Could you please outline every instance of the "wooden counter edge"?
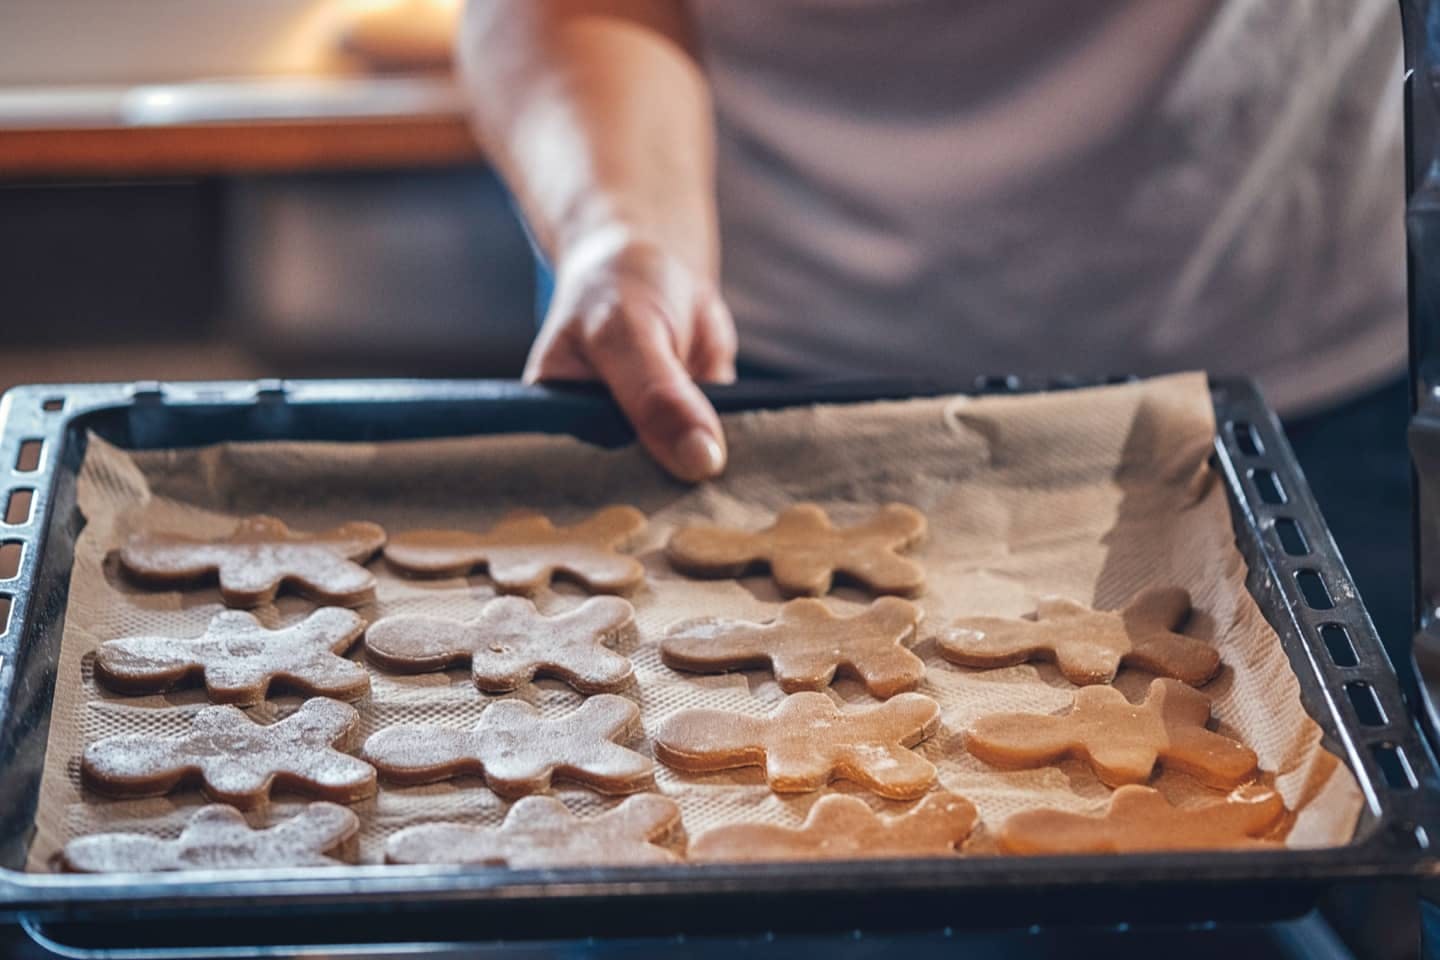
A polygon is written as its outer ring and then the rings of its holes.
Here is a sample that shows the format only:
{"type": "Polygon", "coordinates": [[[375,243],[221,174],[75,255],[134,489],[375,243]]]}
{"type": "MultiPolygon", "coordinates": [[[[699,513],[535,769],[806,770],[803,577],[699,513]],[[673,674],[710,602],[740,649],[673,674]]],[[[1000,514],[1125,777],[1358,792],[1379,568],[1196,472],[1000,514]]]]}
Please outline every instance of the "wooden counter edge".
{"type": "Polygon", "coordinates": [[[293,121],[278,121],[94,128],[0,129],[0,180],[50,180],[80,178],[160,177],[474,165],[482,156],[464,119],[459,116],[425,116],[293,121]]]}

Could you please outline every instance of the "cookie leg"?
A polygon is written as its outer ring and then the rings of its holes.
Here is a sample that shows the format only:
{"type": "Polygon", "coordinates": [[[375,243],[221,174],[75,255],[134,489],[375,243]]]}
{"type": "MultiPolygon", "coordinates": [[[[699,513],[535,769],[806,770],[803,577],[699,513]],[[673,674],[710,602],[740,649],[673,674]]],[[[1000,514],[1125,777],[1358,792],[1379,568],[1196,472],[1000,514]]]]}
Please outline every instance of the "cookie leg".
{"type": "Polygon", "coordinates": [[[316,548],[307,551],[306,562],[302,568],[305,574],[292,574],[293,580],[302,594],[316,601],[344,606],[354,606],[365,602],[373,597],[375,578],[365,567],[323,549],[316,548]],[[309,554],[315,554],[312,560],[309,554]]]}
{"type": "Polygon", "coordinates": [[[1114,680],[1121,664],[1121,656],[1113,647],[1091,642],[1076,642],[1057,646],[1055,657],[1058,669],[1070,682],[1080,686],[1092,684],[1108,684],[1114,680]]]}
{"type": "Polygon", "coordinates": [[[925,672],[924,662],[912,652],[900,646],[889,646],[870,652],[848,664],[848,669],[859,677],[869,692],[878,698],[885,699],[902,692],[915,689],[923,679],[925,672]]]}
{"type": "Polygon", "coordinates": [[[644,568],[640,561],[631,556],[595,550],[575,557],[560,567],[568,576],[580,582],[591,593],[622,594],[632,592],[644,580],[644,568]]]}
{"type": "Polygon", "coordinates": [[[226,604],[233,607],[256,607],[273,601],[278,592],[281,578],[272,568],[255,563],[248,559],[239,559],[227,555],[218,564],[217,576],[220,592],[226,604]]]}
{"type": "Polygon", "coordinates": [[[935,766],[911,749],[890,744],[860,744],[847,749],[836,771],[846,778],[856,781],[880,796],[892,799],[912,799],[923,795],[935,782],[937,775],[935,766]]]}
{"type": "Polygon", "coordinates": [[[1187,773],[1208,786],[1224,789],[1234,788],[1255,775],[1259,759],[1254,752],[1239,742],[1202,728],[1173,730],[1164,758],[1168,767],[1187,773]]]}
{"type": "Polygon", "coordinates": [[[1093,770],[1100,780],[1111,787],[1143,783],[1150,779],[1158,759],[1157,749],[1153,744],[1119,742],[1087,744],[1085,750],[1093,770]]]}
{"type": "Polygon", "coordinates": [[[858,562],[851,561],[838,564],[834,570],[850,579],[859,582],[875,593],[909,597],[917,596],[923,591],[925,583],[923,570],[913,561],[888,551],[878,551],[858,562]]]}
{"type": "Polygon", "coordinates": [[[1152,637],[1136,647],[1126,658],[1127,662],[1162,677],[1170,677],[1195,686],[1204,685],[1217,674],[1221,665],[1220,657],[1215,648],[1201,641],[1180,635],[1161,634],[1152,637]]]}
{"type": "Polygon", "coordinates": [[[613,692],[623,686],[632,674],[632,665],[626,657],[601,647],[595,647],[586,651],[583,657],[573,658],[569,663],[557,664],[550,668],[539,670],[540,674],[557,676],[583,694],[613,692]]]}

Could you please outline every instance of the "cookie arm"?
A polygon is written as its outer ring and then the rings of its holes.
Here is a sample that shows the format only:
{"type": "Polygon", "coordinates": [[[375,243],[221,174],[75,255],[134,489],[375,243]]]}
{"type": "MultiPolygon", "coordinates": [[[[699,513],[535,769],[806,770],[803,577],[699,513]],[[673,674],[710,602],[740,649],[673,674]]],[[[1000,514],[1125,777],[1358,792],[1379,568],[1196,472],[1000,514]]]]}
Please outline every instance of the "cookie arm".
{"type": "Polygon", "coordinates": [[[122,734],[101,739],[89,744],[83,753],[81,767],[82,779],[86,786],[98,793],[116,797],[139,797],[164,795],[198,770],[194,765],[178,757],[176,741],[135,734],[122,734]]]}
{"type": "Polygon", "coordinates": [[[201,579],[213,573],[217,565],[219,553],[203,542],[171,535],[134,534],[119,551],[119,560],[122,567],[131,577],[142,582],[158,585],[173,585],[201,579]]]}
{"type": "Polygon", "coordinates": [[[497,829],[449,822],[419,825],[402,830],[391,836],[385,844],[386,863],[405,864],[491,865],[498,866],[506,865],[508,853],[505,839],[497,829]]]}
{"type": "Polygon", "coordinates": [[[672,627],[660,645],[661,660],[672,669],[701,673],[711,673],[771,665],[771,656],[767,649],[764,628],[748,623],[709,618],[685,621],[672,627]]]}
{"type": "Polygon", "coordinates": [[[671,536],[666,548],[667,559],[675,569],[692,576],[719,578],[739,576],[764,558],[755,533],[708,526],[683,527],[671,536]]]}
{"type": "Polygon", "coordinates": [[[485,563],[485,543],[482,537],[469,532],[452,530],[425,529],[402,533],[392,538],[383,551],[385,559],[400,570],[411,575],[441,577],[460,576],[485,563]]]}
{"type": "Polygon", "coordinates": [[[965,737],[966,748],[972,755],[996,767],[1025,769],[1052,763],[1068,755],[1076,747],[1067,717],[1026,714],[995,714],[979,718],[971,726],[965,737]]]}
{"type": "Polygon", "coordinates": [[[764,719],[723,711],[707,709],[688,709],[672,715],[661,727],[654,737],[655,757],[675,769],[693,772],[707,772],[765,764],[765,751],[762,745],[764,719]]]}
{"type": "Polygon", "coordinates": [[[69,872],[88,873],[123,872],[150,872],[179,869],[180,865],[177,858],[178,844],[174,841],[136,834],[112,833],[75,838],[65,845],[60,860],[61,866],[69,872]]]}
{"type": "Polygon", "coordinates": [[[370,626],[364,635],[367,655],[386,668],[395,672],[416,673],[436,671],[470,662],[474,652],[483,639],[476,636],[474,625],[445,618],[420,615],[397,615],[382,618],[370,626]]]}
{"type": "Polygon", "coordinates": [[[420,784],[444,780],[463,773],[484,773],[484,765],[478,753],[475,735],[471,732],[423,725],[398,725],[381,730],[367,738],[360,756],[375,767],[386,779],[399,784],[420,784]]]}
{"type": "Polygon", "coordinates": [[[1035,624],[1026,621],[982,616],[957,619],[937,637],[939,651],[946,660],[964,666],[980,668],[995,668],[1027,662],[1041,652],[1045,646],[1034,641],[1035,624]]]}
{"type": "Polygon", "coordinates": [[[202,669],[188,641],[162,637],[136,636],[107,641],[98,648],[94,665],[96,679],[104,686],[117,692],[138,694],[158,692],[179,687],[201,675],[202,669]]]}

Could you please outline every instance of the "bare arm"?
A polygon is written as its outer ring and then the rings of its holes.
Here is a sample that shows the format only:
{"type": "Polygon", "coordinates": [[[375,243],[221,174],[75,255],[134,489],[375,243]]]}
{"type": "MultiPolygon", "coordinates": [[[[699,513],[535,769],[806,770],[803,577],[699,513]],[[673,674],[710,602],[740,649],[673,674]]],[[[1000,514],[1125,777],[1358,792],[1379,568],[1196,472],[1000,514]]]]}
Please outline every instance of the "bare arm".
{"type": "Polygon", "coordinates": [[[724,442],[718,418],[693,381],[732,379],[735,347],[734,325],[717,292],[718,248],[714,193],[714,136],[708,86],[696,57],[684,0],[470,0],[461,32],[460,55],[481,142],[517,197],[537,241],[556,268],[556,293],[527,365],[526,379],[597,378],[607,383],[648,450],[673,474],[694,481],[718,473],[724,466],[724,442]]]}

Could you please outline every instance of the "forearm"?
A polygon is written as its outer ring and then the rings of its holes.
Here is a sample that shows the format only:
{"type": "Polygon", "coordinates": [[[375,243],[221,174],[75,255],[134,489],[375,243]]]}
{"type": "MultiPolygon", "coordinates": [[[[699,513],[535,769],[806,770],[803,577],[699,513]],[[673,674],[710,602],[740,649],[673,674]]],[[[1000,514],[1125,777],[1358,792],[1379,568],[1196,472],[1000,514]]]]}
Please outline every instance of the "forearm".
{"type": "Polygon", "coordinates": [[[470,0],[461,34],[460,56],[473,107],[475,127],[488,156],[511,187],[541,248],[556,264],[592,237],[618,231],[665,248],[712,282],[718,269],[718,244],[714,202],[714,133],[708,86],[695,54],[689,19],[682,0],[470,0]]]}

